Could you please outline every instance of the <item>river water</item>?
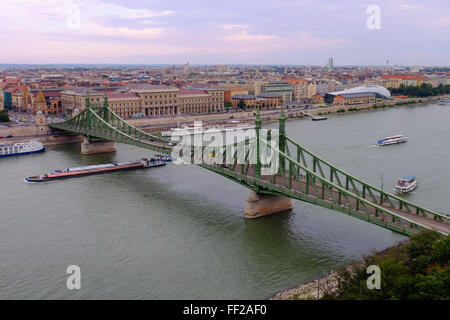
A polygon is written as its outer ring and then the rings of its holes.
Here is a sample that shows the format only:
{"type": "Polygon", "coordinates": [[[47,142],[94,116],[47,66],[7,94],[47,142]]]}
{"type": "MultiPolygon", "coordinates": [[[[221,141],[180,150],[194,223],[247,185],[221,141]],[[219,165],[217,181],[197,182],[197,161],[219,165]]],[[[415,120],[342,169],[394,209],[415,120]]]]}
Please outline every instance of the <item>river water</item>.
{"type": "MultiPolygon", "coordinates": [[[[126,145],[119,145],[116,153],[86,156],[80,154],[80,145],[49,146],[46,153],[0,160],[0,298],[27,299],[263,299],[281,290],[312,279],[319,273],[326,273],[361,257],[374,249],[381,250],[406,238],[400,235],[346,215],[295,200],[293,212],[251,220],[243,220],[244,201],[248,192],[245,188],[209,171],[190,165],[174,165],[148,170],[101,175],[41,184],[25,184],[24,177],[67,167],[137,159],[151,156],[151,152],[126,145]],[[68,290],[66,286],[68,265],[78,265],[81,270],[81,290],[68,290]]],[[[287,121],[287,133],[292,138],[341,168],[376,185],[380,185],[382,173],[385,190],[392,190],[398,176],[413,174],[418,178],[419,188],[407,197],[411,200],[446,213],[450,207],[450,171],[448,167],[450,156],[450,106],[418,105],[384,110],[332,116],[327,121],[313,122],[308,119],[287,121]],[[410,139],[406,144],[384,147],[374,146],[378,138],[402,133],[410,139]]],[[[276,128],[277,123],[264,126],[276,128]]]]}

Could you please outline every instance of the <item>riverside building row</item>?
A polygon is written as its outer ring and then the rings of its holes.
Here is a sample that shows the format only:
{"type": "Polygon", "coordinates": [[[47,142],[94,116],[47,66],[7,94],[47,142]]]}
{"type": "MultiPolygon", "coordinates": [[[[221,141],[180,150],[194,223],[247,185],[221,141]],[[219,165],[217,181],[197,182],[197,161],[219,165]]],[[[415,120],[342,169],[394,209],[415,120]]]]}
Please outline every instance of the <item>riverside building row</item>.
{"type": "Polygon", "coordinates": [[[186,87],[182,90],[172,87],[164,85],[134,84],[129,85],[112,90],[104,90],[79,87],[70,88],[61,92],[61,99],[65,114],[70,115],[77,109],[82,112],[86,107],[86,98],[89,97],[91,105],[99,105],[103,104],[105,95],[107,97],[109,105],[113,111],[123,118],[139,117],[169,116],[179,114],[209,113],[214,112],[220,112],[224,110],[224,89],[215,86],[207,85],[193,85],[186,87]]]}

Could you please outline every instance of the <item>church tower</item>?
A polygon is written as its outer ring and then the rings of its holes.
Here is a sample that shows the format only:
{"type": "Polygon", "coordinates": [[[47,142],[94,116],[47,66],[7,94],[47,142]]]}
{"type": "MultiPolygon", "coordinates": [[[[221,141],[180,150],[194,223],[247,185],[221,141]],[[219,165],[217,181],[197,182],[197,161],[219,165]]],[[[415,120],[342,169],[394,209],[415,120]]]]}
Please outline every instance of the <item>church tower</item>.
{"type": "Polygon", "coordinates": [[[40,111],[45,114],[46,114],[47,110],[47,106],[45,96],[42,90],[40,90],[37,98],[35,111],[37,112],[40,111]]]}

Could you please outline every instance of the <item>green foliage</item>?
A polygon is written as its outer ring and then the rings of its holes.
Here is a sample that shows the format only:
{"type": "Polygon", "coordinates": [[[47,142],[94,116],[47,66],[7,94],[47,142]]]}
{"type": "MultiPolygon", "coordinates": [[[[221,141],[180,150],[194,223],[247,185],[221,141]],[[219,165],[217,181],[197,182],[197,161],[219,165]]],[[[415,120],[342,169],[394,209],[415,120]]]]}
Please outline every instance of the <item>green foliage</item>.
{"type": "Polygon", "coordinates": [[[450,299],[450,238],[442,235],[435,231],[425,230],[411,238],[409,243],[398,247],[394,247],[383,253],[374,253],[365,258],[363,262],[350,270],[344,268],[337,271],[337,287],[335,291],[326,292],[323,299],[342,299],[393,300],[401,299],[408,300],[435,300],[450,299]],[[381,272],[381,289],[368,290],[366,283],[369,276],[366,272],[368,265],[379,265],[381,272]]]}
{"type": "Polygon", "coordinates": [[[237,107],[240,109],[245,110],[246,108],[246,104],[244,100],[239,100],[237,107]]]}
{"type": "Polygon", "coordinates": [[[232,102],[228,101],[226,102],[224,102],[224,106],[226,110],[229,110],[233,108],[232,102]]]}
{"type": "Polygon", "coordinates": [[[437,95],[450,94],[450,85],[445,85],[441,84],[437,87],[432,87],[432,85],[427,83],[423,83],[419,86],[407,86],[403,84],[400,85],[399,88],[388,88],[392,95],[404,95],[412,97],[424,97],[433,96],[437,95]]]}
{"type": "Polygon", "coordinates": [[[9,119],[8,111],[6,110],[0,110],[0,122],[10,122],[10,117],[9,119]]]}

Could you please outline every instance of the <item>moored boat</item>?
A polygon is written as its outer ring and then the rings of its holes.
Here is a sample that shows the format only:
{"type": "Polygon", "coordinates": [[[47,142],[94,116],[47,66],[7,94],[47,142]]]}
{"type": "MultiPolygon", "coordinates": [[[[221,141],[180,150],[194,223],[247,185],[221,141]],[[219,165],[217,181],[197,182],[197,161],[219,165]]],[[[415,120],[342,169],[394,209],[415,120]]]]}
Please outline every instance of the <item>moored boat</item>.
{"type": "Polygon", "coordinates": [[[408,175],[398,180],[396,185],[395,190],[398,194],[404,194],[413,191],[417,186],[417,181],[415,177],[414,176],[408,175]]]}
{"type": "Polygon", "coordinates": [[[32,182],[44,182],[78,177],[92,175],[109,173],[121,171],[135,170],[140,169],[145,169],[167,165],[165,161],[156,159],[151,159],[149,160],[144,158],[139,161],[135,161],[116,163],[103,164],[80,167],[69,168],[61,170],[55,170],[50,173],[47,173],[42,175],[29,177],[25,178],[25,182],[31,183],[32,182]]]}
{"type": "Polygon", "coordinates": [[[30,140],[32,141],[27,142],[7,144],[0,144],[0,158],[3,157],[16,156],[37,153],[43,152],[45,151],[45,147],[41,142],[34,140],[30,140]]]}
{"type": "Polygon", "coordinates": [[[441,98],[443,99],[438,99],[438,103],[439,105],[443,105],[450,104],[450,98],[441,98]]]}
{"type": "Polygon", "coordinates": [[[312,121],[320,121],[327,120],[327,117],[321,116],[314,116],[313,118],[312,116],[312,121]]]}
{"type": "Polygon", "coordinates": [[[166,162],[171,162],[175,160],[175,158],[169,155],[156,154],[155,156],[156,156],[158,160],[166,162]]]}
{"type": "Polygon", "coordinates": [[[396,144],[403,143],[407,142],[407,137],[402,135],[398,135],[394,136],[386,137],[377,142],[378,145],[381,146],[396,144]]]}
{"type": "Polygon", "coordinates": [[[193,125],[175,128],[170,129],[170,131],[164,131],[160,134],[164,137],[170,137],[185,136],[201,134],[208,134],[228,132],[233,132],[239,130],[255,129],[255,124],[241,123],[237,121],[232,121],[228,124],[219,125],[213,126],[197,126],[193,125]]]}

